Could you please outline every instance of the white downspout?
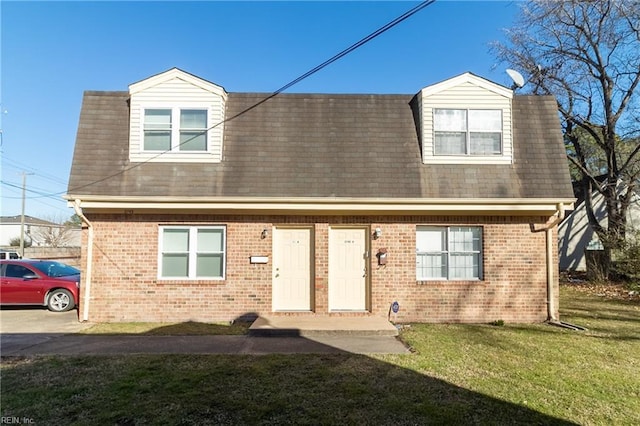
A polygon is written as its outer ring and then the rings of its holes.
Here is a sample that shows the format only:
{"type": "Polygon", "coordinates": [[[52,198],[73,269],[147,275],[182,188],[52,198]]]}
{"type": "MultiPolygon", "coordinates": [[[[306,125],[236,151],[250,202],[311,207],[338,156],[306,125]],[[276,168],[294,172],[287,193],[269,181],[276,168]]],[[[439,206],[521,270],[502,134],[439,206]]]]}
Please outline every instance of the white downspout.
{"type": "Polygon", "coordinates": [[[558,320],[555,315],[555,309],[556,309],[553,296],[553,259],[552,228],[548,228],[545,230],[546,242],[546,252],[547,274],[547,297],[548,317],[548,321],[557,322],[558,320]]]}
{"type": "Polygon", "coordinates": [[[553,297],[553,293],[554,265],[552,232],[554,227],[560,223],[565,218],[565,207],[563,203],[559,203],[557,206],[557,217],[553,220],[545,224],[543,228],[537,229],[531,229],[535,232],[545,231],[546,245],[546,261],[547,283],[547,301],[548,321],[554,323],[559,321],[555,315],[555,309],[556,309],[553,297]]]}
{"type": "Polygon", "coordinates": [[[92,223],[84,215],[81,208],[81,201],[75,198],[73,207],[76,213],[88,227],[87,263],[86,271],[84,275],[85,279],[85,284],[82,293],[84,297],[82,321],[88,321],[89,317],[89,306],[91,290],[92,269],[93,259],[93,251],[94,231],[92,223]]]}

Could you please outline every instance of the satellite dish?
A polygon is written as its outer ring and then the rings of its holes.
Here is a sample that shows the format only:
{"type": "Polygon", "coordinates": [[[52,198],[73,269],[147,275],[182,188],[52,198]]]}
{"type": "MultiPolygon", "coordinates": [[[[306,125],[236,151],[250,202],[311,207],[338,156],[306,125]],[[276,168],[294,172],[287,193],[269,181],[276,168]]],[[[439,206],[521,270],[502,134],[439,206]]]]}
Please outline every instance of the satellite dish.
{"type": "Polygon", "coordinates": [[[513,90],[523,87],[525,83],[525,81],[523,77],[518,71],[511,69],[507,69],[506,72],[513,81],[514,83],[512,87],[510,88],[513,90]]]}

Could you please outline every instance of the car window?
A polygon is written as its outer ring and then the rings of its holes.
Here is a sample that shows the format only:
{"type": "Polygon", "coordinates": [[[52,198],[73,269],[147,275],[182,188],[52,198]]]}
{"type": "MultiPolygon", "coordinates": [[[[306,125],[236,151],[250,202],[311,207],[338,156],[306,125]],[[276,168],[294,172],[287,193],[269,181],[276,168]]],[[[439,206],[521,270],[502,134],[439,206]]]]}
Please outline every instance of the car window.
{"type": "Polygon", "coordinates": [[[34,275],[34,272],[27,268],[21,265],[7,264],[5,271],[5,276],[12,278],[22,278],[28,275],[34,275]]]}
{"type": "Polygon", "coordinates": [[[76,275],[80,273],[78,269],[62,263],[51,261],[42,261],[31,264],[36,268],[49,277],[61,277],[65,276],[76,275]]]}

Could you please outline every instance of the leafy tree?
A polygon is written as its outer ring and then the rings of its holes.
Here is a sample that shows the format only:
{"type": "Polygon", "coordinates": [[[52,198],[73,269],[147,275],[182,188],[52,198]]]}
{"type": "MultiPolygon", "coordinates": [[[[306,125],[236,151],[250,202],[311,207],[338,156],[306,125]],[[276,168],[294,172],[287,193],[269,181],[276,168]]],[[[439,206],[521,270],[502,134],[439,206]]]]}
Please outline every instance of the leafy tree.
{"type": "Polygon", "coordinates": [[[581,182],[589,221],[605,247],[606,263],[610,260],[611,250],[621,246],[627,230],[627,213],[633,192],[638,188],[640,175],[640,127],[638,89],[640,78],[640,2],[636,0],[556,1],[535,0],[523,4],[520,17],[512,29],[507,30],[507,42],[493,45],[497,58],[528,75],[529,89],[535,94],[553,94],[557,99],[567,147],[567,154],[576,179],[581,182]],[[601,225],[595,216],[592,194],[595,190],[603,195],[608,220],[606,225],[601,225]]]}
{"type": "MultiPolygon", "coordinates": [[[[10,239],[9,244],[9,246],[14,247],[20,247],[20,236],[18,236],[10,239]]],[[[24,241],[24,247],[31,247],[32,243],[31,238],[30,240],[27,236],[24,241]]]]}
{"type": "Polygon", "coordinates": [[[79,227],[82,225],[82,220],[77,214],[73,214],[68,220],[64,222],[64,225],[79,227]]]}

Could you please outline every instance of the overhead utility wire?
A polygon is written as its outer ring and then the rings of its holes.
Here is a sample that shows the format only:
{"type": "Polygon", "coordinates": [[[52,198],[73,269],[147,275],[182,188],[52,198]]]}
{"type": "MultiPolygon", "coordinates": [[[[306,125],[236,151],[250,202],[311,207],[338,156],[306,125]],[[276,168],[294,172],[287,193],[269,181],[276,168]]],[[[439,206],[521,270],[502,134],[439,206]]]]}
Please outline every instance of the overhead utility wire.
{"type": "MultiPolygon", "coordinates": [[[[28,192],[33,193],[38,195],[38,197],[29,197],[29,199],[44,198],[51,198],[52,200],[64,202],[64,201],[55,197],[55,194],[49,194],[26,188],[25,187],[25,191],[28,192]]],[[[9,182],[0,180],[0,183],[13,188],[22,189],[22,187],[16,184],[9,182]]],[[[21,199],[22,197],[3,196],[2,198],[11,199],[21,199]]]]}
{"type": "MultiPolygon", "coordinates": [[[[426,0],[406,12],[373,32],[329,59],[286,84],[272,93],[268,96],[231,117],[224,119],[196,135],[180,143],[178,147],[209,131],[223,124],[239,117],[261,105],[291,87],[345,56],[392,28],[415,14],[435,2],[437,0],[426,0]]],[[[171,151],[172,150],[166,150],[142,162],[133,165],[121,171],[98,180],[79,186],[70,189],[65,192],[71,192],[79,190],[107,180],[125,173],[143,165],[171,151]]],[[[65,193],[61,192],[51,195],[61,195],[65,193]]]]}
{"type": "Polygon", "coordinates": [[[291,87],[345,56],[395,26],[426,7],[435,2],[435,0],[426,0],[407,12],[350,46],[334,56],[278,89],[262,100],[233,116],[218,123],[206,131],[208,131],[216,127],[225,122],[230,121],[240,116],[264,103],[291,87]]]}
{"type": "Polygon", "coordinates": [[[13,168],[20,171],[27,170],[31,172],[35,175],[48,180],[65,185],[67,182],[63,179],[57,176],[44,172],[13,159],[9,158],[5,154],[2,159],[6,167],[13,168]]]}

